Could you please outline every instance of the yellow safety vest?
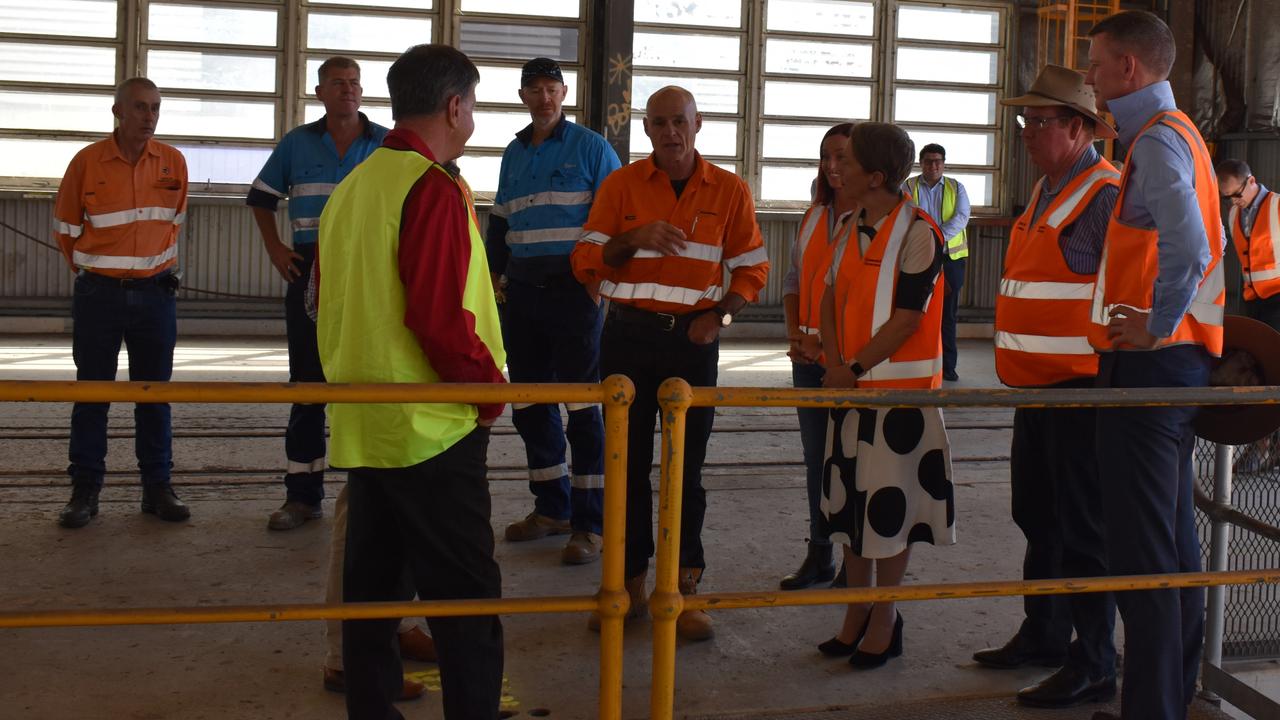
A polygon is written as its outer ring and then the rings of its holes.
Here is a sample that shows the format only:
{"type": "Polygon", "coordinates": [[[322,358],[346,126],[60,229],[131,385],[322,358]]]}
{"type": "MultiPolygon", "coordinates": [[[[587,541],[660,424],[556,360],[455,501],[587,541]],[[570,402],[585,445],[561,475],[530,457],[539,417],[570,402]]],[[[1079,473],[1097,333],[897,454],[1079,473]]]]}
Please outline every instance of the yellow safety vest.
{"type": "MultiPolygon", "coordinates": [[[[439,383],[441,378],[432,368],[415,335],[404,324],[406,297],[397,267],[402,209],[410,189],[428,172],[448,172],[417,152],[379,148],[347,176],[330,197],[320,219],[319,248],[321,275],[317,331],[320,356],[327,381],[335,383],[439,383]]],[[[473,431],[478,415],[475,405],[453,403],[343,404],[327,405],[331,434],[329,457],[333,467],[407,468],[437,455],[473,431]]],[[[485,250],[466,185],[458,179],[469,220],[471,254],[461,306],[475,316],[475,331],[500,368],[506,360],[485,250]]]]}
{"type": "MultiPolygon", "coordinates": [[[[958,181],[944,176],[942,179],[943,187],[942,216],[936,222],[940,226],[953,217],[956,209],[958,193],[958,181]]],[[[945,247],[947,255],[952,261],[968,257],[967,238],[967,229],[962,229],[958,234],[946,240],[945,247]]],[[[921,205],[919,192],[920,176],[914,176],[907,181],[913,200],[917,206],[921,205]]]]}

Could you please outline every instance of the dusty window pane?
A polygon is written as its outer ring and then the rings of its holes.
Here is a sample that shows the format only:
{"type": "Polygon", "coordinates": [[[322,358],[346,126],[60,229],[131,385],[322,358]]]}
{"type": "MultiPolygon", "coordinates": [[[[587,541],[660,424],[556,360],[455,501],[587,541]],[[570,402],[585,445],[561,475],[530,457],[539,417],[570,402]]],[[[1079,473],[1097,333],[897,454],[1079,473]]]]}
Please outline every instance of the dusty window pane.
{"type": "Polygon", "coordinates": [[[433,8],[433,0],[308,0],[314,4],[336,4],[370,6],[394,8],[406,8],[428,10],[433,8]]]}
{"type": "Polygon", "coordinates": [[[769,80],[765,83],[764,110],[767,115],[824,117],[838,119],[865,119],[870,117],[871,92],[869,86],[853,85],[788,82],[769,80]]]}
{"type": "Polygon", "coordinates": [[[492,194],[496,192],[499,181],[501,161],[501,156],[485,156],[463,155],[457,160],[462,176],[474,192],[492,194]]]}
{"type": "Polygon", "coordinates": [[[260,102],[238,102],[177,98],[170,98],[163,101],[158,132],[165,135],[176,135],[210,137],[239,137],[269,139],[275,137],[275,104],[260,102]]]}
{"type": "Polygon", "coordinates": [[[277,44],[277,11],[239,8],[162,4],[149,4],[148,10],[147,36],[152,40],[198,43],[273,46],[277,44]]]}
{"type": "Polygon", "coordinates": [[[816,168],[819,158],[821,141],[831,125],[788,125],[768,123],[763,126],[763,155],[768,158],[813,160],[816,168]]]}
{"type": "Polygon", "coordinates": [[[12,33],[104,38],[116,38],[117,22],[117,0],[42,0],[36,3],[29,0],[0,0],[0,31],[12,33]]]}
{"type": "MultiPolygon", "coordinates": [[[[358,61],[360,68],[360,78],[363,97],[368,98],[389,98],[389,91],[386,84],[386,75],[393,61],[379,61],[362,59],[358,61]]],[[[302,83],[306,95],[314,97],[315,93],[314,89],[319,80],[319,68],[326,58],[309,58],[306,63],[306,73],[302,83]]]]}
{"type": "Polygon", "coordinates": [[[870,2],[853,2],[846,0],[768,0],[766,25],[768,30],[863,36],[872,36],[875,32],[875,13],[874,4],[870,2]]]}
{"type": "MultiPolygon", "coordinates": [[[[947,177],[953,178],[963,184],[972,206],[991,206],[993,174],[983,173],[953,172],[948,168],[943,174],[947,177]]],[[[920,169],[918,165],[913,167],[911,175],[920,175],[920,169]]],[[[950,148],[948,148],[948,161],[950,161],[950,148]]]]}
{"type": "Polygon", "coordinates": [[[995,124],[996,96],[994,92],[973,92],[938,90],[926,90],[910,88],[896,88],[895,93],[894,120],[898,122],[912,122],[968,124],[995,124]]]}
{"type": "Polygon", "coordinates": [[[872,46],[864,44],[840,44],[771,38],[766,40],[765,67],[766,72],[779,73],[869,78],[872,72],[872,46]]]}
{"type": "Polygon", "coordinates": [[[91,84],[110,86],[115,84],[116,51],[112,48],[81,46],[2,42],[0,46],[0,80],[25,82],[91,84]]]}
{"type": "MultiPolygon", "coordinates": [[[[732,157],[738,155],[738,121],[704,119],[701,131],[695,136],[695,147],[703,156],[727,156],[732,157]]],[[[652,149],[652,143],[644,131],[642,114],[638,114],[633,117],[631,124],[630,148],[634,152],[646,152],[652,149]]]]}
{"type": "Polygon", "coordinates": [[[634,21],[642,23],[656,23],[737,28],[741,27],[741,0],[636,0],[634,11],[634,21]]]}
{"type": "Polygon", "coordinates": [[[202,183],[214,183],[223,184],[234,183],[249,184],[256,178],[271,153],[271,148],[257,147],[238,147],[218,145],[177,145],[187,161],[189,182],[193,188],[202,183]]]}
{"type": "Polygon", "coordinates": [[[699,111],[706,112],[731,114],[739,112],[739,81],[730,79],[700,78],[685,76],[635,75],[633,79],[632,94],[632,106],[643,111],[650,96],[659,89],[671,85],[683,87],[694,95],[699,111]]]}
{"type": "Polygon", "coordinates": [[[59,94],[32,92],[0,91],[0,107],[6,109],[0,115],[0,127],[11,129],[54,130],[80,131],[109,133],[115,125],[110,111],[113,101],[110,95],[59,94]]]}
{"type": "Polygon", "coordinates": [[[0,157],[6,158],[0,175],[15,177],[62,178],[75,154],[88,145],[90,141],[65,141],[0,138],[0,157]]]}
{"type": "Polygon", "coordinates": [[[428,18],[384,17],[340,15],[312,12],[307,17],[307,47],[343,50],[385,51],[389,48],[403,49],[419,44],[431,42],[432,20],[428,18]]]}
{"type": "Polygon", "coordinates": [[[700,68],[704,69],[738,71],[740,64],[740,39],[735,36],[636,32],[633,41],[633,62],[635,66],[668,67],[687,69],[700,68]],[[697,52],[691,52],[690,48],[696,48],[697,52]]]}
{"type": "MultiPolygon", "coordinates": [[[[480,81],[476,89],[477,101],[487,103],[520,103],[517,91],[521,86],[521,67],[478,66],[480,74],[480,81]]],[[[577,71],[561,68],[567,90],[565,105],[570,106],[578,104],[577,86],[578,75],[577,71]]]]}
{"type": "Polygon", "coordinates": [[[761,170],[761,199],[765,201],[795,201],[810,202],[812,198],[811,189],[817,175],[816,168],[777,166],[765,166],[761,170]]]}
{"type": "Polygon", "coordinates": [[[903,80],[980,84],[996,84],[998,52],[967,51],[901,47],[897,50],[896,79],[903,80]]]}
{"type": "Polygon", "coordinates": [[[499,14],[527,15],[532,13],[540,16],[564,18],[578,18],[580,14],[580,7],[579,0],[539,0],[534,7],[523,0],[462,0],[461,7],[462,12],[475,12],[499,14]]]}
{"type": "Polygon", "coordinates": [[[897,37],[907,39],[919,39],[943,42],[998,43],[1000,34],[1000,15],[999,11],[964,8],[915,7],[899,7],[897,37]]]}
{"type": "Polygon", "coordinates": [[[275,59],[271,57],[215,54],[196,52],[150,50],[147,54],[147,76],[164,90],[172,88],[272,93],[276,90],[275,59]]]}
{"type": "Polygon", "coordinates": [[[459,48],[473,58],[484,57],[511,59],[523,62],[534,57],[546,57],[565,62],[578,62],[579,28],[537,25],[511,25],[463,21],[461,28],[459,48]]]}
{"type": "Polygon", "coordinates": [[[475,130],[467,143],[467,147],[482,147],[503,149],[514,139],[515,133],[530,124],[530,115],[526,112],[474,112],[475,130]]]}
{"type": "Polygon", "coordinates": [[[994,154],[995,142],[993,133],[966,133],[907,128],[908,133],[915,145],[918,153],[920,148],[929,143],[941,144],[946,150],[946,162],[960,165],[994,165],[994,154]]]}
{"type": "MultiPolygon", "coordinates": [[[[362,105],[361,110],[371,122],[389,128],[394,125],[390,106],[378,106],[362,105]]],[[[320,119],[325,113],[323,105],[316,103],[308,103],[304,109],[304,122],[310,123],[320,119]]]]}

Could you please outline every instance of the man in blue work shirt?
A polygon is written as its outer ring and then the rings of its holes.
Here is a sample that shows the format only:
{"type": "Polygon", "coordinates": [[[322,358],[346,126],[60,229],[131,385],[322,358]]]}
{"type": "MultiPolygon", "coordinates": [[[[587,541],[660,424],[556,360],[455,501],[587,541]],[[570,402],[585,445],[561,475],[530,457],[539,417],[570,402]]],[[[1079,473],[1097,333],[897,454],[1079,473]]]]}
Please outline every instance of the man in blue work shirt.
{"type": "MultiPolygon", "coordinates": [[[[501,299],[503,337],[511,382],[595,383],[599,380],[599,346],[602,318],[595,288],[585,288],[574,278],[568,259],[589,213],[594,195],[607,175],[621,166],[616,154],[602,136],[566,119],[561,109],[567,93],[561,69],[553,59],[536,58],[523,65],[519,94],[533,120],[507,147],[502,158],[499,185],[486,236],[490,268],[501,299]]],[[[586,564],[598,559],[603,509],[603,425],[599,407],[593,404],[568,404],[567,434],[557,405],[513,404],[513,422],[525,443],[534,510],[505,529],[507,541],[528,541],[556,534],[571,533],[561,557],[566,564],[586,564]],[[572,452],[572,471],[566,463],[566,437],[572,452]]]]}
{"type": "Polygon", "coordinates": [[[945,161],[945,150],[942,145],[930,143],[924,146],[919,155],[921,174],[908,179],[904,186],[916,205],[930,215],[942,230],[946,249],[943,266],[945,286],[942,327],[943,363],[943,379],[950,381],[958,380],[957,366],[958,354],[956,336],[959,293],[964,283],[968,252],[966,227],[970,216],[970,202],[964,185],[953,178],[944,177],[945,161]]]}
{"type": "MultiPolygon", "coordinates": [[[[1108,229],[1093,298],[1090,342],[1100,353],[1098,385],[1105,387],[1201,387],[1207,384],[1213,356],[1222,355],[1224,287],[1221,259],[1224,243],[1218,184],[1207,147],[1191,119],[1177,108],[1168,78],[1176,55],[1174,36],[1162,20],[1149,12],[1129,11],[1110,16],[1090,29],[1088,81],[1115,118],[1120,142],[1128,149],[1118,202],[1108,229]]],[[[1193,497],[1194,407],[1098,408],[1096,438],[1105,535],[1110,573],[1117,575],[1193,572],[1201,569],[1193,497]]],[[[1121,715],[1126,718],[1184,719],[1196,689],[1204,631],[1204,589],[1189,588],[1116,593],[1125,633],[1121,715]]],[[[1094,720],[1117,717],[1101,710],[1094,720]]]]}
{"type": "MultiPolygon", "coordinates": [[[[303,299],[314,259],[320,214],[335,185],[379,146],[388,129],[373,123],[359,110],[362,97],[359,65],[348,57],[331,57],[320,66],[316,95],[325,106],[326,116],[290,131],[279,143],[251,187],[247,198],[273,266],[288,283],[285,304],[291,382],[324,382],[317,348],[315,323],[306,316],[303,299]],[[279,199],[287,197],[292,235],[292,247],[283,243],[277,231],[276,212],[279,199]]],[[[286,503],[269,517],[269,529],[290,530],[322,515],[321,502],[324,496],[325,440],[324,405],[294,404],[286,431],[286,503]]]]}

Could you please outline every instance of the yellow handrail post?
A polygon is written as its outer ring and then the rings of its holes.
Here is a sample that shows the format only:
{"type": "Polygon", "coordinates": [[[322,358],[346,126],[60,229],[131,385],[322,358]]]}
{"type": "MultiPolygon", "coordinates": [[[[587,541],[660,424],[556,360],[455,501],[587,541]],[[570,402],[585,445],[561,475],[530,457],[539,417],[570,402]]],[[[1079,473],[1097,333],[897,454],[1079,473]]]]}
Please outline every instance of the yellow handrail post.
{"type": "Polygon", "coordinates": [[[604,503],[602,577],[601,587],[597,597],[601,622],[599,712],[600,720],[622,720],[623,636],[625,615],[629,610],[629,596],[624,587],[624,576],[628,432],[629,409],[635,394],[634,385],[627,376],[615,374],[605,378],[602,384],[605,432],[604,457],[605,498],[604,503]]]}
{"type": "Polygon", "coordinates": [[[655,586],[649,605],[653,621],[653,648],[650,714],[651,720],[669,720],[673,717],[676,650],[676,621],[683,608],[683,598],[679,592],[678,581],[686,418],[693,396],[691,385],[679,378],[669,378],[659,387],[658,396],[662,426],[662,443],[660,467],[659,525],[657,534],[655,586]]]}

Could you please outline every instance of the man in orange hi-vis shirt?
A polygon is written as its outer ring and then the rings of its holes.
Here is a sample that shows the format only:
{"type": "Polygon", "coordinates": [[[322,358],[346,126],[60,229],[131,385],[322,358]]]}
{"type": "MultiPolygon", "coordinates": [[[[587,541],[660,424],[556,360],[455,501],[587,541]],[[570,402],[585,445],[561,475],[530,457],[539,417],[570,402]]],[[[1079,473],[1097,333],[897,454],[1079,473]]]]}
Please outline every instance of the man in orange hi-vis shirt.
{"type": "MultiPolygon", "coordinates": [[[[83,149],[73,158],[60,185],[54,213],[55,237],[76,276],[72,307],[74,356],[78,380],[115,380],[121,342],[128,348],[129,380],[169,381],[176,339],[177,237],[187,209],[187,167],[180,151],[153,139],[161,104],[160,92],[153,82],[141,77],[128,79],[117,88],[112,109],[119,125],[112,135],[83,149]]],[[[60,525],[70,528],[84,527],[96,513],[105,471],[108,403],[80,403],[73,405],[68,472],[74,486],[71,499],[58,516],[60,525]]],[[[189,518],[189,508],[177,498],[169,483],[172,462],[170,408],[166,403],[140,403],[135,407],[136,451],[143,489],[140,509],[167,521],[183,521],[189,518]]]]}
{"type": "MultiPolygon", "coordinates": [[[[635,382],[636,395],[629,416],[625,581],[632,600],[629,617],[637,617],[645,604],[643,592],[648,563],[654,552],[650,477],[658,386],[669,377],[681,377],[694,386],[716,386],[719,332],[765,285],[769,267],[749,188],[741,179],[705,161],[695,150],[695,137],[703,122],[691,93],[675,86],[661,89],[648,99],[643,126],[655,149],[650,157],[612,173],[601,185],[571,260],[577,280],[611,300],[601,339],[601,375],[624,373],[635,382]],[[726,269],[731,277],[727,289],[722,284],[726,269]]],[[[705,565],[700,537],[707,503],[700,475],[714,416],[713,408],[692,408],[687,415],[679,582],[681,593],[694,594],[705,565]]],[[[682,612],[676,625],[680,635],[689,640],[706,640],[713,634],[710,618],[702,611],[682,612]]]]}

